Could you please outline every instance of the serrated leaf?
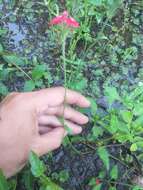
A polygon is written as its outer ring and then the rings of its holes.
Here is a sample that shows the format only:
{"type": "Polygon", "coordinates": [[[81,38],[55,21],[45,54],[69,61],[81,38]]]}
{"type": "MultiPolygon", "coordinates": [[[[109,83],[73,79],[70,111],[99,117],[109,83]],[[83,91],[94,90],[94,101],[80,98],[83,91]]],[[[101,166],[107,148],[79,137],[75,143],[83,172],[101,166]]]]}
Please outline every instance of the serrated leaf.
{"type": "Polygon", "coordinates": [[[109,104],[111,104],[116,100],[120,100],[120,97],[115,87],[110,87],[106,86],[104,92],[106,97],[107,97],[109,104]]]}
{"type": "Polygon", "coordinates": [[[29,161],[31,166],[31,170],[32,174],[36,177],[39,177],[43,175],[45,171],[45,165],[44,164],[34,152],[30,152],[29,161]]]}
{"type": "Polygon", "coordinates": [[[125,110],[123,111],[121,111],[121,113],[123,120],[127,123],[131,123],[131,122],[133,118],[133,113],[131,111],[125,110]]]}
{"type": "Polygon", "coordinates": [[[118,177],[118,168],[116,164],[115,167],[114,165],[111,171],[110,170],[110,175],[111,179],[116,180],[118,177]]]}
{"type": "Polygon", "coordinates": [[[103,147],[99,147],[97,150],[97,152],[100,158],[103,162],[107,170],[109,170],[109,154],[107,150],[103,147]]]}

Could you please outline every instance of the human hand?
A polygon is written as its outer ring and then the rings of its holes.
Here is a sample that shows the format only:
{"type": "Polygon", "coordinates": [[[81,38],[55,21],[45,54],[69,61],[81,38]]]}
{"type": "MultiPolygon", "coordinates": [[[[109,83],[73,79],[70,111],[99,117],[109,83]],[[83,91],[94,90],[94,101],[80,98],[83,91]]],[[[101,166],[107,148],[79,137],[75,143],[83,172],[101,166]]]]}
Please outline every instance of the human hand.
{"type": "Polygon", "coordinates": [[[0,105],[0,167],[8,178],[23,168],[26,163],[28,159],[29,153],[31,150],[35,152],[40,156],[48,152],[57,148],[61,145],[63,139],[67,132],[62,125],[58,118],[63,116],[65,121],[66,125],[72,130],[73,134],[79,134],[82,130],[81,125],[82,125],[88,122],[88,118],[82,114],[67,105],[75,105],[81,107],[89,107],[90,104],[88,100],[80,94],[74,91],[66,90],[66,107],[64,107],[65,91],[64,87],[57,87],[38,91],[26,93],[13,93],[6,97],[0,105]]]}

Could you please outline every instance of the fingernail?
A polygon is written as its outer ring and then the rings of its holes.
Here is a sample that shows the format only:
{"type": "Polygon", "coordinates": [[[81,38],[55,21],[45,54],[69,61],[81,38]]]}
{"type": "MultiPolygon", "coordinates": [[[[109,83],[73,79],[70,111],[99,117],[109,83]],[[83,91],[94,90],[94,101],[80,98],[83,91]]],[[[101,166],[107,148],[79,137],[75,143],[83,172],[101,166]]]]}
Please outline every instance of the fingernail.
{"type": "Polygon", "coordinates": [[[86,115],[84,119],[85,121],[86,124],[89,120],[89,119],[86,115]]]}
{"type": "Polygon", "coordinates": [[[82,127],[80,125],[77,129],[76,133],[79,134],[82,132],[82,127]]]}

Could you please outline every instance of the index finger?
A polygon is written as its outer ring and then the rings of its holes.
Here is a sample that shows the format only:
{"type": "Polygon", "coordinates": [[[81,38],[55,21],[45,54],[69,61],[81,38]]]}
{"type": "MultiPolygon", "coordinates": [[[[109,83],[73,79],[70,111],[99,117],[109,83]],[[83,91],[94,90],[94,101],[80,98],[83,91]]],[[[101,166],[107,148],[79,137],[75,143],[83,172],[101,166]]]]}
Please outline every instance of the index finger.
{"type": "Polygon", "coordinates": [[[89,107],[90,105],[90,104],[89,100],[82,95],[78,92],[72,90],[66,89],[63,87],[53,87],[55,88],[51,88],[42,90],[35,92],[34,99],[38,105],[39,106],[50,106],[50,107],[54,106],[58,106],[64,103],[65,100],[65,103],[75,105],[82,107],[89,107]]]}

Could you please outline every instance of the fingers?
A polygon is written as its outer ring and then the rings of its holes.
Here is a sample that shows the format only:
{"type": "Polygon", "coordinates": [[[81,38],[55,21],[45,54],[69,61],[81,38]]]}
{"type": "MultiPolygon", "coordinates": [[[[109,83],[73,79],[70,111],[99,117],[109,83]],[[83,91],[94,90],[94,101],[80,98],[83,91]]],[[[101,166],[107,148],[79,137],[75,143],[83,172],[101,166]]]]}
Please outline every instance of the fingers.
{"type": "MultiPolygon", "coordinates": [[[[39,118],[39,133],[42,134],[46,133],[50,131],[56,127],[62,127],[64,128],[63,124],[61,123],[59,119],[54,116],[43,116],[39,118]]],[[[65,121],[65,125],[70,129],[72,134],[74,135],[78,134],[82,132],[82,128],[81,126],[66,120],[65,121]]]]}
{"type": "Polygon", "coordinates": [[[33,100],[37,106],[38,105],[39,107],[48,106],[58,106],[64,103],[64,99],[66,99],[66,103],[69,104],[74,104],[81,107],[89,107],[90,105],[90,103],[84,96],[77,92],[68,89],[64,90],[66,89],[62,87],[54,87],[56,88],[51,88],[42,90],[35,92],[33,92],[33,100]],[[65,96],[66,93],[66,98],[65,96]]]}
{"type": "Polygon", "coordinates": [[[52,131],[53,128],[52,127],[44,126],[39,126],[39,130],[38,128],[39,132],[39,134],[42,135],[51,131],[52,131]]]}
{"type": "MultiPolygon", "coordinates": [[[[79,93],[78,92],[67,89],[66,92],[66,103],[69,104],[74,104],[81,107],[89,107],[90,105],[89,99],[88,101],[84,96],[79,93]]],[[[61,93],[65,94],[65,88],[62,93],[61,91],[61,93]]]]}
{"type": "Polygon", "coordinates": [[[38,154],[40,156],[45,154],[48,153],[48,152],[53,150],[59,148],[59,146],[60,146],[65,135],[65,131],[64,128],[60,127],[53,129],[52,131],[44,135],[40,136],[38,136],[32,144],[31,146],[31,150],[32,150],[38,154]]]}
{"type": "Polygon", "coordinates": [[[39,125],[43,125],[42,126],[44,125],[51,126],[60,127],[58,126],[62,127],[62,125],[58,118],[55,116],[51,116],[43,115],[39,117],[38,120],[39,125]]]}
{"type": "MultiPolygon", "coordinates": [[[[57,128],[53,128],[50,132],[49,129],[48,130],[47,128],[48,132],[49,133],[43,133],[43,135],[39,135],[32,144],[31,149],[32,150],[38,154],[40,156],[60,147],[61,144],[63,139],[67,134],[67,131],[62,127],[55,127],[57,128]]],[[[79,134],[82,130],[83,129],[79,126],[68,121],[66,121],[66,125],[73,131],[74,131],[74,134],[79,134]]],[[[46,132],[46,129],[44,129],[45,131],[46,132]]]]}
{"type": "MultiPolygon", "coordinates": [[[[88,121],[88,117],[81,113],[70,107],[65,107],[64,109],[64,106],[58,106],[54,107],[49,107],[48,109],[44,110],[43,114],[53,115],[60,116],[60,117],[62,116],[66,119],[70,120],[81,125],[86,124],[88,121]]],[[[44,117],[46,116],[42,115],[39,119],[43,117],[44,117]]],[[[50,123],[50,120],[49,121],[50,123]]]]}

